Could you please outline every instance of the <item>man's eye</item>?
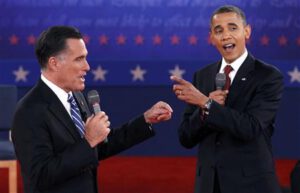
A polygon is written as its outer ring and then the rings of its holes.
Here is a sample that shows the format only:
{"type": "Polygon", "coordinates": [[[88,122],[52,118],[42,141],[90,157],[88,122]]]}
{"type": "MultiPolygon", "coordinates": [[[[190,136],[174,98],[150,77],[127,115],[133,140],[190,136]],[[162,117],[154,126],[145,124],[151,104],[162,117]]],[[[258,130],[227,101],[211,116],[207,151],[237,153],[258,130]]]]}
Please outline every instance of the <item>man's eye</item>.
{"type": "Polygon", "coordinates": [[[232,31],[233,31],[237,29],[238,28],[234,26],[229,28],[231,32],[232,31]]]}
{"type": "Polygon", "coordinates": [[[214,31],[216,32],[214,33],[218,34],[222,33],[222,30],[220,29],[214,31]]]}
{"type": "Polygon", "coordinates": [[[78,57],[80,58],[76,58],[76,61],[80,61],[83,60],[83,57],[78,57]]]}

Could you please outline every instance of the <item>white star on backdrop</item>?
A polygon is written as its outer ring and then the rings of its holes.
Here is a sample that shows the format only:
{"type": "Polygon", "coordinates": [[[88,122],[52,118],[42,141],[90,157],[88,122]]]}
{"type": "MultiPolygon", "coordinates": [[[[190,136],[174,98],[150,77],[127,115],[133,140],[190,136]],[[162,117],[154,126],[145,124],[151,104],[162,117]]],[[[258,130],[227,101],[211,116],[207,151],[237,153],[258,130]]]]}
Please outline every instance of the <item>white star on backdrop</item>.
{"type": "Polygon", "coordinates": [[[300,72],[297,67],[296,65],[293,70],[294,71],[288,71],[289,76],[291,77],[290,81],[292,84],[295,80],[296,81],[300,83],[300,72]]]}
{"type": "Polygon", "coordinates": [[[24,70],[22,66],[19,66],[18,70],[14,70],[13,73],[15,76],[15,82],[17,82],[21,81],[26,82],[27,80],[27,76],[29,73],[29,71],[25,70],[24,70]]]}
{"type": "Polygon", "coordinates": [[[105,76],[108,72],[108,71],[104,69],[100,66],[98,66],[96,70],[92,70],[92,72],[94,75],[94,81],[100,80],[105,81],[105,76]]]}
{"type": "Polygon", "coordinates": [[[132,81],[141,80],[139,81],[144,81],[144,74],[148,72],[147,71],[142,69],[141,69],[139,65],[138,64],[134,70],[130,70],[130,73],[133,75],[132,80],[132,81]]]}
{"type": "Polygon", "coordinates": [[[182,78],[183,74],[185,74],[185,70],[184,69],[180,69],[178,64],[177,64],[174,69],[170,70],[169,71],[170,74],[177,77],[182,78]]]}

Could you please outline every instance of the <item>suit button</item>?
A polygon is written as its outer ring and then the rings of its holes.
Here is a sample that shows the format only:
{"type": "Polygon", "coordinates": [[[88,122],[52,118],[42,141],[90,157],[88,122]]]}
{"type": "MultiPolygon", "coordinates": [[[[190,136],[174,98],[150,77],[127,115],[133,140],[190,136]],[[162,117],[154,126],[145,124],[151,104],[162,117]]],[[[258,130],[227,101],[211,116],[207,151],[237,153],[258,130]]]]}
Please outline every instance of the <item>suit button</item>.
{"type": "Polygon", "coordinates": [[[218,146],[222,144],[221,141],[216,141],[215,145],[216,143],[216,146],[218,146]]]}

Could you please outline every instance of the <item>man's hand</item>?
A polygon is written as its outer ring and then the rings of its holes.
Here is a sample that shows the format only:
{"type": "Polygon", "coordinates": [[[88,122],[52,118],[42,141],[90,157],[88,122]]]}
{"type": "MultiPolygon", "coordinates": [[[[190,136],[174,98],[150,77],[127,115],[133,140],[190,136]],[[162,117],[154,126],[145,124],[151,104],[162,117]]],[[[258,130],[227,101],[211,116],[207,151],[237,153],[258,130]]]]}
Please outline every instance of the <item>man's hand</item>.
{"type": "Polygon", "coordinates": [[[168,104],[164,102],[160,101],[161,102],[158,102],[148,110],[144,113],[144,117],[146,122],[151,124],[156,123],[163,121],[169,120],[171,118],[173,110],[172,109],[169,104],[168,104]]]}
{"type": "Polygon", "coordinates": [[[216,90],[214,91],[209,94],[209,98],[213,99],[216,102],[223,106],[225,105],[225,101],[228,94],[228,90],[216,90]]]}
{"type": "Polygon", "coordinates": [[[110,123],[108,117],[105,113],[105,112],[102,111],[97,114],[89,117],[86,122],[85,125],[85,137],[91,147],[95,147],[98,144],[104,141],[107,137],[110,131],[110,127],[109,129],[110,123]]]}
{"type": "Polygon", "coordinates": [[[173,86],[173,90],[177,97],[179,99],[190,104],[196,105],[201,107],[202,108],[203,108],[205,103],[207,102],[209,98],[202,93],[189,82],[181,78],[174,76],[172,76],[169,78],[175,82],[176,82],[173,86]]]}

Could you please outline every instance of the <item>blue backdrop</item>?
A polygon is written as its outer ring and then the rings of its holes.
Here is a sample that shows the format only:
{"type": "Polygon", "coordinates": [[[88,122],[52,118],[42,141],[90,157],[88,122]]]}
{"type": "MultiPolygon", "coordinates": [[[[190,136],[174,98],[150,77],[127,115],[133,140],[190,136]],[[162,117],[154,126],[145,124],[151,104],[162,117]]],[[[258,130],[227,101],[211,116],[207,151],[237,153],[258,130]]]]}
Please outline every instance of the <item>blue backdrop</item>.
{"type": "Polygon", "coordinates": [[[169,122],[158,125],[157,136],[151,140],[124,153],[132,155],[194,155],[194,150],[186,150],[179,146],[176,132],[184,106],[182,102],[177,100],[171,91],[171,82],[168,77],[172,74],[191,80],[194,71],[221,58],[208,39],[210,13],[222,4],[233,4],[242,8],[245,12],[252,29],[252,36],[248,44],[248,50],[255,56],[278,67],[284,75],[286,87],[277,123],[278,127],[274,137],[274,152],[277,157],[284,158],[300,158],[300,146],[298,142],[300,138],[299,120],[300,72],[300,0],[294,0],[226,0],[106,0],[0,0],[0,84],[16,84],[19,89],[19,95],[22,96],[35,82],[39,78],[40,70],[34,55],[34,44],[38,35],[45,29],[53,25],[70,25],[78,27],[83,34],[89,51],[88,60],[92,69],[87,77],[87,83],[88,89],[98,89],[101,95],[103,109],[107,111],[114,125],[120,124],[149,107],[158,100],[164,100],[170,103],[175,110],[173,119],[169,122]]]}

